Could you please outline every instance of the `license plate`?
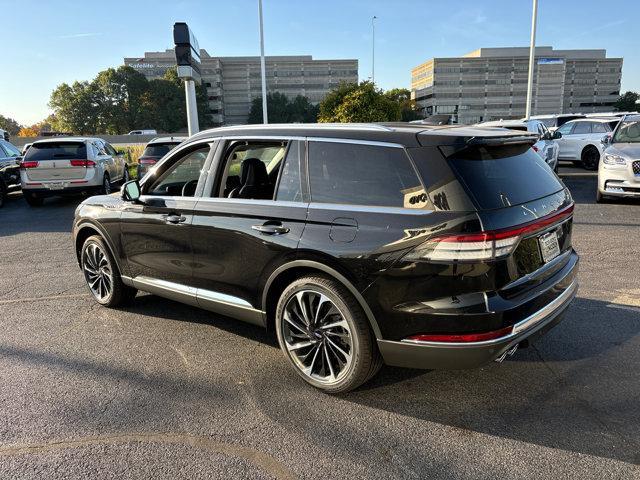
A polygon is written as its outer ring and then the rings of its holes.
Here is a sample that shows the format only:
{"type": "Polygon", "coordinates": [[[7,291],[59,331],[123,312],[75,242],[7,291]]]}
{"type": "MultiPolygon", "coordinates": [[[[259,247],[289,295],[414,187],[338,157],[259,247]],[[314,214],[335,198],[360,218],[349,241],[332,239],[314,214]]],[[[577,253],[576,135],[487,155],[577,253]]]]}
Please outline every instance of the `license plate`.
{"type": "Polygon", "coordinates": [[[55,182],[53,183],[49,183],[47,184],[47,188],[51,190],[61,190],[64,188],[64,184],[61,182],[55,182]]]}
{"type": "Polygon", "coordinates": [[[544,263],[548,262],[560,254],[560,248],[558,238],[556,231],[552,231],[543,235],[541,235],[538,239],[542,256],[544,263]]]}

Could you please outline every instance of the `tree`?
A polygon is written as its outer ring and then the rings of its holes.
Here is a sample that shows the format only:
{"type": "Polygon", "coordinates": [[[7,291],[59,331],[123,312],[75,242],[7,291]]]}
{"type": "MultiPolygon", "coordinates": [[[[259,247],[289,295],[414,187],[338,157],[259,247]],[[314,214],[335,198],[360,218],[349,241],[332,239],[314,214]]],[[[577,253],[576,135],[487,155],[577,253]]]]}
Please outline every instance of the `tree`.
{"type": "Polygon", "coordinates": [[[386,97],[399,104],[401,111],[401,121],[408,122],[422,118],[415,109],[415,101],[411,99],[411,94],[409,90],[405,88],[395,88],[385,92],[386,97]]]}
{"type": "Polygon", "coordinates": [[[54,110],[57,120],[57,129],[61,131],[77,133],[77,134],[86,135],[94,134],[98,132],[99,119],[100,114],[99,109],[99,104],[96,100],[96,95],[95,88],[87,81],[80,82],[76,81],[71,85],[64,83],[60,85],[53,91],[50,99],[49,106],[54,110]]]}
{"type": "Polygon", "coordinates": [[[13,136],[18,134],[21,126],[17,121],[11,118],[0,115],[0,129],[6,130],[9,134],[13,136]]]}
{"type": "Polygon", "coordinates": [[[627,91],[615,102],[614,107],[615,111],[637,111],[640,106],[636,103],[640,98],[640,94],[632,91],[627,91]]]}
{"type": "Polygon", "coordinates": [[[401,108],[399,103],[388,97],[370,81],[363,81],[359,85],[349,84],[342,85],[332,92],[320,103],[319,122],[337,122],[341,123],[397,121],[401,120],[401,108]]]}
{"type": "MultiPolygon", "coordinates": [[[[299,95],[291,100],[285,95],[279,92],[267,93],[267,101],[268,119],[269,123],[315,123],[317,116],[317,107],[310,103],[307,97],[299,95]]],[[[257,97],[253,99],[247,123],[254,124],[263,122],[262,107],[262,97],[257,97]]]]}

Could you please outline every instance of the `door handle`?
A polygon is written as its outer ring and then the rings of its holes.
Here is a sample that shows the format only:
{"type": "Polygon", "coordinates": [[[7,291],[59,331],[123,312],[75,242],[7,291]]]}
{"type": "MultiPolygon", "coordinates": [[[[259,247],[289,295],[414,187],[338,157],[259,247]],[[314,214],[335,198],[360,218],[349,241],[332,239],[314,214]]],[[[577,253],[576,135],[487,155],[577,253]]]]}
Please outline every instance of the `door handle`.
{"type": "Polygon", "coordinates": [[[289,233],[290,229],[281,225],[275,224],[271,224],[267,223],[262,225],[253,225],[251,228],[262,233],[270,235],[277,235],[289,233]]]}
{"type": "Polygon", "coordinates": [[[166,223],[178,224],[186,221],[186,217],[176,214],[174,214],[164,215],[166,223]]]}

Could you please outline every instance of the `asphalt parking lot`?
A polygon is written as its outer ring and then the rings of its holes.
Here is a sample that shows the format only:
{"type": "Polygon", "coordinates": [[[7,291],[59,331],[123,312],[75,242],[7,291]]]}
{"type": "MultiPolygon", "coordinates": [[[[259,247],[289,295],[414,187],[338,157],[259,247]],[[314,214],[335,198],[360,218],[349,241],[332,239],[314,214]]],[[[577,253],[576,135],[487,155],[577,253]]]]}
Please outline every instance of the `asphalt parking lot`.
{"type": "Polygon", "coordinates": [[[289,367],[274,340],[261,329],[150,295],[140,293],[133,306],[114,311],[97,306],[88,295],[71,245],[70,226],[78,199],[50,199],[42,208],[30,209],[19,194],[13,194],[0,213],[0,478],[476,478],[593,478],[640,479],[640,201],[595,205],[595,176],[571,175],[563,177],[577,202],[573,241],[582,258],[579,294],[562,323],[532,347],[520,351],[503,363],[472,371],[444,372],[385,368],[373,381],[351,394],[330,397],[305,385],[289,367]]]}

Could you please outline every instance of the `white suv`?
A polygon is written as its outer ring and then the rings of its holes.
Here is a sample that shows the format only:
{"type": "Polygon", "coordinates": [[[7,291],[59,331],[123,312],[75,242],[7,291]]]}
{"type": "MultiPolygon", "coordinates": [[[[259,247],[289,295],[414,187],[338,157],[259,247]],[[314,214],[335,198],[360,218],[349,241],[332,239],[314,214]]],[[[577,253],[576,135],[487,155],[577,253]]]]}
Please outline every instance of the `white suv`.
{"type": "Polygon", "coordinates": [[[607,118],[587,118],[572,120],[559,127],[556,131],[561,133],[562,137],[556,140],[559,145],[559,160],[569,160],[589,170],[597,170],[603,151],[602,138],[614,130],[620,119],[615,117],[607,118]]]}
{"type": "Polygon", "coordinates": [[[110,144],[99,138],[73,137],[62,138],[58,137],[34,142],[27,151],[20,165],[21,185],[24,197],[31,206],[40,206],[45,197],[71,194],[100,192],[109,194],[113,184],[128,181],[129,174],[125,158],[116,152],[110,144]]]}

